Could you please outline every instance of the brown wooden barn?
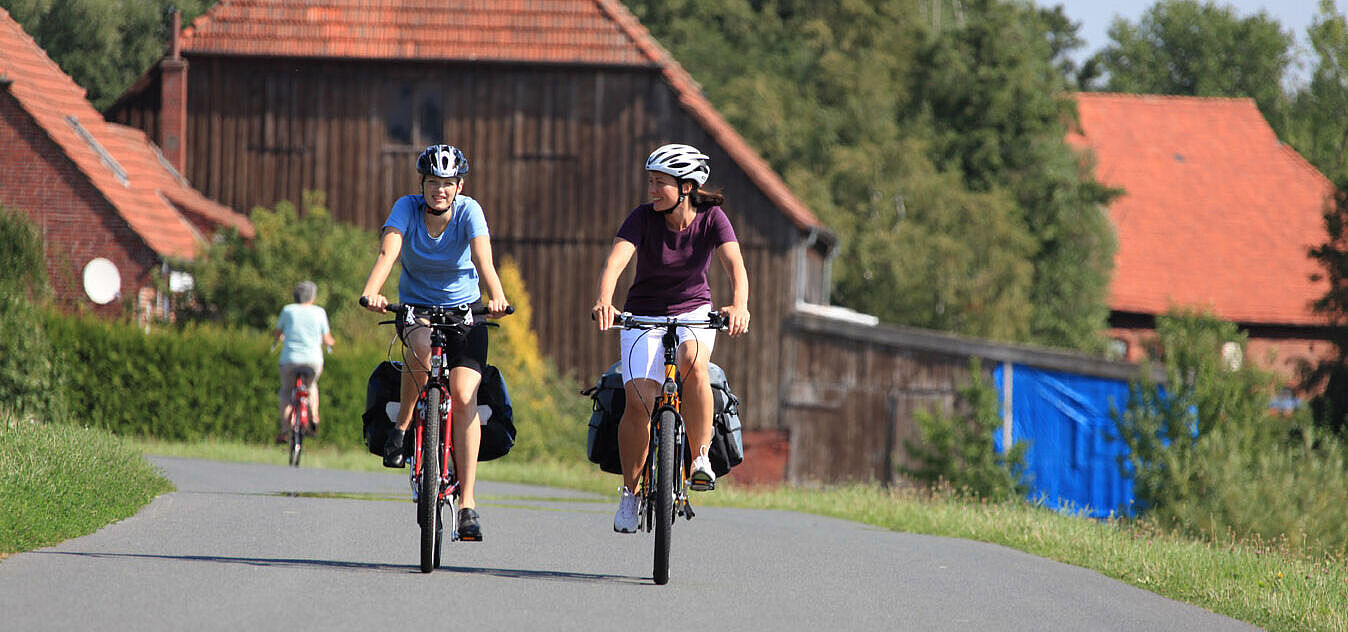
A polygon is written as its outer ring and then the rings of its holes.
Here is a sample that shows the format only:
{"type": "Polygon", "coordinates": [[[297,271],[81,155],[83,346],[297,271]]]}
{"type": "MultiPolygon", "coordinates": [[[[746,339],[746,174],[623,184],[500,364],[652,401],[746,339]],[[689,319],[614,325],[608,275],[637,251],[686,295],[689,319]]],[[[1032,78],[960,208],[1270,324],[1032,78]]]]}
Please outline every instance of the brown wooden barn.
{"type": "MultiPolygon", "coordinates": [[[[746,407],[746,428],[785,438],[778,415],[784,320],[797,302],[826,302],[833,236],[707,101],[697,84],[617,0],[453,2],[443,10],[428,10],[423,3],[325,0],[299,4],[282,0],[223,0],[180,32],[169,54],[105,112],[108,119],[143,128],[171,160],[206,195],[240,211],[300,198],[304,190],[322,190],[335,217],[372,229],[381,225],[394,198],[417,189],[413,158],[427,144],[445,141],[464,148],[471,164],[466,193],[483,203],[497,254],[517,260],[536,306],[535,326],[545,350],[561,368],[589,380],[614,360],[616,337],[596,333],[588,316],[600,267],[622,217],[644,198],[643,160],[651,149],[666,142],[693,143],[711,156],[711,186],[723,189],[750,271],[753,330],[747,338],[719,343],[717,356],[746,407]]],[[[716,264],[712,291],[727,298],[729,284],[716,264]]]]}

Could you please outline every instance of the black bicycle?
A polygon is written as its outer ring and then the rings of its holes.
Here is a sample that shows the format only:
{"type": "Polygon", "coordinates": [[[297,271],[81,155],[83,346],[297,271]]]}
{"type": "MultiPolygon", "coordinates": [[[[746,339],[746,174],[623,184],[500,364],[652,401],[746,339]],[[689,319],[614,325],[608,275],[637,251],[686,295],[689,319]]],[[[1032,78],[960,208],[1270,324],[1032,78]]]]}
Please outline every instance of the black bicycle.
{"type": "MultiPolygon", "coordinates": [[[[457,504],[460,494],[459,482],[455,471],[448,369],[444,352],[450,334],[462,333],[489,312],[485,306],[463,307],[424,307],[391,303],[384,308],[406,323],[415,318],[415,325],[430,327],[431,350],[428,379],[418,395],[411,431],[414,438],[410,472],[413,500],[417,505],[417,521],[420,528],[420,564],[422,573],[429,573],[440,566],[444,532],[443,508],[447,503],[450,508],[450,541],[461,539],[457,531],[457,504]]],[[[368,306],[368,299],[361,297],[361,306],[368,306]]],[[[514,313],[513,307],[507,307],[506,314],[514,313]]],[[[384,321],[379,324],[393,324],[397,321],[384,321]]]]}
{"type": "Polygon", "coordinates": [[[729,321],[719,312],[714,310],[704,319],[684,319],[673,317],[645,317],[624,313],[614,316],[614,325],[627,329],[663,330],[662,343],[664,354],[664,381],[651,412],[651,432],[647,459],[642,471],[637,493],[640,502],[638,530],[655,533],[653,576],[655,584],[663,585],[669,582],[669,557],[671,548],[673,524],[678,516],[691,520],[695,515],[687,494],[687,477],[690,461],[683,419],[680,411],[681,399],[681,384],[678,378],[678,327],[726,330],[729,321]]]}

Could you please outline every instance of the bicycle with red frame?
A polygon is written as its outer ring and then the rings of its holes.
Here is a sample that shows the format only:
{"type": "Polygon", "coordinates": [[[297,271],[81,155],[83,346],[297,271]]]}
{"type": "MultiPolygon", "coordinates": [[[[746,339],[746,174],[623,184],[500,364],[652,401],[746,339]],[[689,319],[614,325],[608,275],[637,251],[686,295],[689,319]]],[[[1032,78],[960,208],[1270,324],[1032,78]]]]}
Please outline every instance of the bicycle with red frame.
{"type": "Polygon", "coordinates": [[[300,463],[304,437],[315,434],[311,415],[309,386],[312,382],[314,377],[314,370],[307,368],[301,368],[297,370],[294,388],[292,390],[287,421],[288,428],[286,432],[289,448],[289,464],[294,467],[298,467],[300,463]]]}
{"type": "Polygon", "coordinates": [[[637,493],[640,501],[638,530],[655,533],[653,576],[655,584],[663,585],[669,582],[669,561],[673,525],[679,515],[690,520],[695,516],[686,491],[691,455],[688,449],[684,421],[680,411],[682,382],[679,378],[677,357],[678,327],[726,330],[729,320],[718,311],[711,311],[705,319],[636,316],[626,312],[614,315],[614,325],[629,329],[642,329],[661,334],[664,362],[664,382],[651,410],[651,430],[646,462],[641,472],[637,493]]]}
{"type": "MultiPolygon", "coordinates": [[[[430,351],[428,379],[418,395],[411,431],[413,437],[410,473],[413,500],[417,505],[417,521],[420,528],[420,556],[421,572],[428,573],[440,566],[444,531],[442,512],[444,505],[450,505],[450,541],[458,540],[457,522],[457,503],[460,491],[454,465],[453,426],[448,379],[449,369],[444,351],[448,343],[448,336],[462,332],[490,312],[486,307],[479,305],[471,308],[441,307],[425,307],[390,303],[384,308],[396,315],[394,321],[383,321],[379,324],[394,324],[399,320],[430,328],[430,351]]],[[[363,297],[359,300],[362,306],[368,306],[368,299],[363,297]]],[[[506,314],[514,313],[513,307],[507,307],[506,314]]]]}

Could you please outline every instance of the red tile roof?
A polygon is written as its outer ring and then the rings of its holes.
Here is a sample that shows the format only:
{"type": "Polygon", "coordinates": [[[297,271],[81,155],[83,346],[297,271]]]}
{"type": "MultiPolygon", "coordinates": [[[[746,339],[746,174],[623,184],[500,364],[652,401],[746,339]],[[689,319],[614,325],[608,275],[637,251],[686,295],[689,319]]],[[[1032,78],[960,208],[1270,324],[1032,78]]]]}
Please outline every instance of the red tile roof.
{"type": "Polygon", "coordinates": [[[1321,213],[1333,185],[1294,151],[1280,142],[1251,99],[1078,93],[1081,133],[1070,135],[1069,142],[1093,151],[1099,181],[1127,191],[1108,208],[1119,242],[1109,300],[1112,310],[1158,314],[1176,305],[1210,309],[1223,319],[1243,323],[1317,325],[1325,322],[1310,311],[1309,303],[1327,293],[1327,284],[1308,279],[1319,267],[1307,257],[1307,249],[1327,239],[1321,213]]]}
{"type": "Polygon", "coordinates": [[[158,255],[191,259],[202,237],[183,212],[194,213],[217,224],[233,226],[249,237],[254,232],[247,218],[196,193],[166,161],[142,131],[106,122],[85,98],[85,90],[74,83],[46,54],[7,12],[0,8],[0,74],[11,82],[7,89],[41,129],[53,140],[139,237],[158,255]]]}
{"type": "Polygon", "coordinates": [[[658,68],[675,91],[686,111],[703,127],[770,200],[801,229],[825,228],[813,213],[795,197],[782,180],[713,107],[692,78],[618,0],[452,0],[438,4],[401,0],[309,0],[301,4],[289,0],[221,0],[183,31],[180,43],[185,55],[212,55],[371,59],[404,59],[632,66],[658,68]]]}

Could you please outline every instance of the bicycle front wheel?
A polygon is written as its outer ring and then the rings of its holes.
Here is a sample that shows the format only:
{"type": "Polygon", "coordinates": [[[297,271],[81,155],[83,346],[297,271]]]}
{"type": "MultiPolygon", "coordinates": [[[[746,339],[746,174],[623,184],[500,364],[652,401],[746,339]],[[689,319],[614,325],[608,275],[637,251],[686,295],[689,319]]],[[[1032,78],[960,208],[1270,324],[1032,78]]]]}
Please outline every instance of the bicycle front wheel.
{"type": "Polygon", "coordinates": [[[669,579],[669,563],[674,515],[674,478],[676,474],[676,460],[675,439],[676,413],[670,410],[662,410],[658,417],[658,443],[656,447],[656,509],[654,519],[655,545],[654,556],[654,580],[657,585],[665,585],[669,579]]]}
{"type": "Polygon", "coordinates": [[[425,405],[422,411],[423,439],[421,447],[421,476],[418,500],[419,504],[418,511],[421,530],[420,551],[421,572],[430,573],[436,565],[437,536],[440,530],[439,519],[439,494],[441,430],[441,411],[442,392],[437,388],[432,387],[427,393],[425,405]]]}

